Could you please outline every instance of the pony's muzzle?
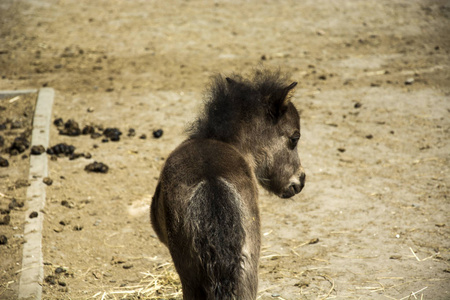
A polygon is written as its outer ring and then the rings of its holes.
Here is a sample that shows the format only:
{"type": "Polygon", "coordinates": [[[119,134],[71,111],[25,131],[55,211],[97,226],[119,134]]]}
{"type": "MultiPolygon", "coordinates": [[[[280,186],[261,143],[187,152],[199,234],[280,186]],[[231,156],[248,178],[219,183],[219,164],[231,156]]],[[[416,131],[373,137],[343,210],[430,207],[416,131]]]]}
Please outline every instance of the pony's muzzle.
{"type": "Polygon", "coordinates": [[[282,194],[282,198],[289,198],[301,192],[305,185],[306,178],[306,174],[302,171],[299,177],[295,177],[291,179],[290,183],[287,188],[282,194]]]}

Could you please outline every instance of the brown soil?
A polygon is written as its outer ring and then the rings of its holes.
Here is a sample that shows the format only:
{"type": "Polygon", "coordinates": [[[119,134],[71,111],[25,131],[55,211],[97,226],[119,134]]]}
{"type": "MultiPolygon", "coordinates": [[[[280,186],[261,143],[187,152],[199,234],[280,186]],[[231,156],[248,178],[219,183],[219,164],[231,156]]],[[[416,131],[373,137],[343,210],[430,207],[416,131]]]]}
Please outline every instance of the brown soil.
{"type": "Polygon", "coordinates": [[[24,215],[26,199],[26,191],[29,184],[28,178],[30,149],[29,144],[31,141],[32,119],[36,100],[36,93],[27,93],[25,94],[0,94],[0,155],[7,163],[3,163],[0,169],[0,236],[6,237],[5,243],[0,246],[0,280],[1,284],[0,297],[11,298],[15,294],[8,288],[17,285],[22,255],[22,248],[25,216],[24,215]]]}
{"type": "MultiPolygon", "coordinates": [[[[245,1],[75,1],[63,0],[19,1],[5,0],[0,2],[0,90],[51,87],[56,91],[52,119],[76,120],[81,128],[91,124],[95,129],[118,128],[122,133],[119,141],[102,142],[103,137],[58,135],[58,127],[52,125],[50,144],[64,143],[75,146],[77,152],[92,155],[71,160],[65,156],[49,161],[49,176],[54,182],[47,187],[43,244],[45,267],[44,299],[69,299],[138,297],[138,293],[112,294],[118,291],[138,291],[152,276],[160,275],[161,285],[177,284],[176,277],[168,280],[170,256],[151,230],[148,214],[150,201],[165,157],[184,139],[183,130],[202,105],[202,91],[213,73],[249,72],[260,65],[289,72],[300,84],[293,99],[302,114],[302,136],[300,154],[307,173],[307,183],[303,192],[289,201],[261,192],[260,202],[263,226],[263,248],[260,272],[260,299],[406,299],[414,292],[425,299],[450,299],[450,138],[450,6],[448,1],[245,1]],[[107,164],[108,173],[86,172],[85,167],[95,161],[107,164]],[[153,138],[153,130],[163,129],[162,138],[153,138]],[[127,136],[129,128],[135,129],[135,136],[127,136]]],[[[8,225],[0,225],[0,234],[8,237],[8,245],[0,245],[0,298],[14,299],[17,294],[22,240],[20,234],[24,218],[16,208],[8,225]]],[[[0,168],[2,204],[12,197],[24,199],[25,188],[7,189],[19,179],[26,179],[27,161],[2,153],[10,162],[9,168],[0,168]]],[[[11,110],[20,114],[22,107],[0,112],[0,124],[11,110]]]]}

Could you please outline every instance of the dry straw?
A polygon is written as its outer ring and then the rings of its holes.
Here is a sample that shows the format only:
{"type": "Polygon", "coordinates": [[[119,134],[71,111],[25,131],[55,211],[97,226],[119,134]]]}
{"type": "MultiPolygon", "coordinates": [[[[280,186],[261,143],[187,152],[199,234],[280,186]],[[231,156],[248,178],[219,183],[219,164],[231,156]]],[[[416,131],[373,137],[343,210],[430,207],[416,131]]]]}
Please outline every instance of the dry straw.
{"type": "Polygon", "coordinates": [[[143,277],[139,284],[131,286],[116,288],[110,291],[99,292],[92,296],[92,298],[104,300],[117,299],[125,299],[132,300],[137,299],[141,300],[152,299],[182,299],[181,284],[177,273],[176,272],[172,263],[166,263],[158,266],[155,270],[155,274],[148,272],[142,273],[143,277]]]}

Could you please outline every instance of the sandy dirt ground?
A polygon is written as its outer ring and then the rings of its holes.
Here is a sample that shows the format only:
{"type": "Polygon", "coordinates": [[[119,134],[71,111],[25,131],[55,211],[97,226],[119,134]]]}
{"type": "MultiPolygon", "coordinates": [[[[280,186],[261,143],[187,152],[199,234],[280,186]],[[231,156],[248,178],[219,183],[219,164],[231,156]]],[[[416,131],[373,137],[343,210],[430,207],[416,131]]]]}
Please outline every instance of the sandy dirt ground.
{"type": "MultiPolygon", "coordinates": [[[[86,156],[71,160],[63,155],[49,162],[49,175],[53,182],[47,189],[43,243],[45,276],[43,299],[134,299],[181,298],[178,281],[168,252],[156,237],[149,223],[149,206],[164,159],[185,138],[184,130],[201,106],[205,87],[212,74],[250,73],[255,67],[279,68],[300,83],[292,100],[301,112],[302,137],[299,152],[308,177],[302,193],[287,201],[260,190],[263,242],[260,272],[259,299],[450,299],[450,3],[446,1],[309,1],[201,1],[41,0],[23,1],[1,0],[0,5],[0,90],[52,87],[56,90],[52,119],[75,120],[81,128],[91,124],[97,133],[106,128],[117,128],[123,133],[118,141],[101,142],[105,137],[59,135],[57,126],[52,125],[50,144],[67,143],[86,156]],[[88,173],[84,167],[95,161],[107,164],[108,173],[88,173]],[[153,138],[153,130],[163,129],[161,138],[153,138]],[[127,135],[132,127],[136,135],[127,135]]],[[[29,149],[18,155],[8,153],[12,138],[29,129],[30,114],[24,114],[25,100],[29,108],[34,105],[32,96],[24,96],[10,104],[11,98],[0,99],[0,123],[6,126],[0,133],[6,139],[0,155],[9,160],[9,167],[0,168],[2,218],[8,214],[11,220],[0,226],[0,233],[9,239],[0,248],[0,299],[16,299],[21,271],[25,195],[29,149]],[[24,204],[7,211],[13,197],[24,204]],[[12,120],[24,121],[23,127],[11,129],[12,120]]]]}

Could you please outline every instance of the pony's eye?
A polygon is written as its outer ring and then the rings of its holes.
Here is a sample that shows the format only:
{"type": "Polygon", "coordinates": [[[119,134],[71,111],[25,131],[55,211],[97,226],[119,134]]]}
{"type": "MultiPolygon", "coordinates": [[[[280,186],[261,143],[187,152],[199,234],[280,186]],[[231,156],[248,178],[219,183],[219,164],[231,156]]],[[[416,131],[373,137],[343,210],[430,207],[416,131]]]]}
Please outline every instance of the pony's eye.
{"type": "Polygon", "coordinates": [[[300,138],[300,134],[299,132],[295,132],[289,139],[290,142],[290,146],[293,148],[295,148],[298,143],[298,142],[300,138]]]}

